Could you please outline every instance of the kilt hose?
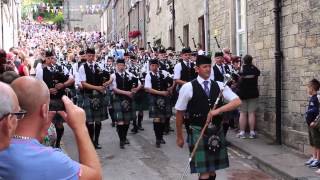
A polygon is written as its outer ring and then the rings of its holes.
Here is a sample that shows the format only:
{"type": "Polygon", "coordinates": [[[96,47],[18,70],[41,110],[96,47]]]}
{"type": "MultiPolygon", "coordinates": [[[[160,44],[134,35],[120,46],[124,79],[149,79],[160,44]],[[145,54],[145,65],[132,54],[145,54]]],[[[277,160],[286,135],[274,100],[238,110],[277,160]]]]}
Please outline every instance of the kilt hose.
{"type": "Polygon", "coordinates": [[[106,94],[101,94],[94,96],[90,94],[84,94],[83,99],[83,107],[81,107],[85,110],[86,114],[86,120],[88,123],[93,122],[100,122],[105,120],[109,117],[107,117],[106,108],[107,108],[105,98],[106,94]],[[96,101],[98,98],[100,104],[99,108],[95,109],[92,107],[91,102],[95,97],[96,101]]]}
{"type": "Polygon", "coordinates": [[[112,101],[114,112],[114,119],[116,122],[120,122],[123,121],[127,123],[130,123],[131,120],[136,119],[135,107],[135,104],[132,99],[123,95],[121,95],[113,94],[112,101]]]}
{"type": "MultiPolygon", "coordinates": [[[[190,163],[190,167],[191,173],[203,173],[214,172],[217,170],[224,169],[229,167],[229,161],[227,152],[227,148],[225,144],[225,139],[223,133],[223,131],[219,131],[219,136],[221,140],[221,146],[217,152],[213,152],[208,150],[206,147],[205,142],[203,138],[200,140],[199,145],[193,158],[191,162],[190,163]]],[[[202,128],[199,126],[195,126],[191,125],[191,132],[188,136],[188,142],[190,155],[200,135],[201,131],[202,128]]]]}
{"type": "Polygon", "coordinates": [[[149,117],[152,118],[158,118],[163,119],[170,118],[172,115],[172,108],[170,100],[170,96],[166,97],[149,94],[148,96],[149,98],[149,117]],[[161,98],[162,100],[162,108],[160,108],[159,103],[159,99],[161,98]]]}

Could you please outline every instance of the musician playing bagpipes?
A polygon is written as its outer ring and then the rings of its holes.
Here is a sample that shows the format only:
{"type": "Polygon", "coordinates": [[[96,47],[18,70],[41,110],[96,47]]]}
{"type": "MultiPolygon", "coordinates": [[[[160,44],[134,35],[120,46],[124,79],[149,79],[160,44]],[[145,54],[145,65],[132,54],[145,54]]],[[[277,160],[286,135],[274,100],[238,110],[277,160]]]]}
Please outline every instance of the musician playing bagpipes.
{"type": "Polygon", "coordinates": [[[150,72],[146,75],[145,82],[145,90],[150,94],[149,99],[149,117],[154,119],[153,122],[156,139],[156,147],[159,148],[161,144],[166,144],[163,138],[163,134],[165,126],[166,119],[171,117],[172,113],[172,107],[170,101],[170,89],[174,83],[170,83],[167,78],[168,72],[163,70],[159,70],[159,63],[157,59],[151,59],[150,62],[150,72]]]}
{"type": "MultiPolygon", "coordinates": [[[[134,118],[132,123],[133,127],[130,131],[134,134],[138,133],[138,130],[142,131],[145,129],[142,127],[143,115],[143,111],[148,110],[149,106],[148,101],[146,94],[146,93],[142,87],[141,89],[135,93],[133,100],[135,109],[135,111],[139,113],[138,114],[136,119],[135,120],[134,118]]],[[[137,58],[135,55],[131,55],[130,58],[129,72],[133,74],[134,76],[133,78],[132,76],[133,87],[137,89],[139,82],[137,81],[140,81],[143,87],[144,84],[145,74],[141,72],[142,68],[142,64],[139,63],[137,58]]]]}
{"type": "MultiPolygon", "coordinates": [[[[169,83],[171,84],[170,87],[172,86],[170,93],[172,94],[172,91],[175,85],[174,81],[173,80],[173,76],[174,66],[172,62],[168,60],[167,53],[165,49],[163,48],[159,50],[158,58],[159,60],[159,70],[161,71],[163,70],[167,72],[167,76],[166,77],[169,83]]],[[[167,135],[168,135],[170,131],[174,131],[173,128],[170,127],[170,118],[172,117],[167,117],[165,123],[164,134],[167,135]]],[[[173,98],[171,95],[171,106],[173,106],[175,102],[173,99],[173,98]]]]}
{"type": "MultiPolygon", "coordinates": [[[[60,65],[56,64],[56,59],[54,55],[54,52],[48,49],[45,53],[45,63],[43,67],[44,68],[41,68],[37,69],[36,76],[37,79],[42,80],[46,83],[49,89],[50,93],[50,108],[49,106],[50,111],[63,111],[62,101],[61,99],[63,95],[66,95],[65,91],[65,87],[66,88],[74,84],[74,78],[69,74],[67,69],[64,67],[60,65]]],[[[53,120],[53,124],[55,125],[57,136],[56,145],[55,143],[55,148],[60,148],[60,142],[64,133],[63,118],[57,113],[54,118],[53,120]]]]}
{"type": "MultiPolygon", "coordinates": [[[[195,70],[195,63],[190,61],[191,56],[191,52],[192,53],[190,48],[183,48],[181,52],[180,56],[182,60],[181,62],[175,65],[174,70],[174,76],[173,78],[177,87],[176,90],[176,95],[174,96],[179,96],[177,95],[181,87],[186,83],[191,81],[197,77],[197,74],[195,70]]],[[[188,113],[185,113],[185,118],[184,122],[187,133],[189,132],[189,128],[188,113]]]]}
{"type": "Polygon", "coordinates": [[[95,60],[95,49],[88,48],[87,51],[87,62],[82,65],[79,70],[79,75],[80,81],[84,90],[83,108],[86,113],[86,118],[87,122],[86,123],[89,133],[91,139],[96,149],[102,149],[99,143],[99,139],[101,128],[101,122],[106,119],[106,112],[105,102],[106,90],[107,86],[111,83],[110,76],[108,73],[104,72],[95,60]]]}
{"type": "Polygon", "coordinates": [[[129,144],[127,137],[129,126],[131,121],[136,118],[136,114],[133,101],[134,95],[136,93],[142,88],[140,81],[136,82],[133,81],[134,75],[131,73],[126,71],[126,65],[124,59],[118,59],[116,63],[116,72],[111,75],[112,83],[112,89],[114,94],[113,99],[114,116],[117,126],[117,131],[120,141],[120,149],[124,149],[125,144],[129,144]]]}
{"type": "Polygon", "coordinates": [[[226,168],[229,166],[228,156],[221,124],[222,119],[220,115],[225,112],[230,111],[238,107],[241,103],[241,101],[237,95],[231,91],[229,87],[220,82],[210,80],[211,66],[211,59],[206,56],[197,56],[196,65],[195,69],[198,74],[197,78],[183,85],[179,94],[178,100],[175,106],[176,111],[177,142],[176,142],[178,146],[182,148],[184,144],[184,138],[182,129],[184,112],[188,111],[190,120],[190,130],[187,141],[188,143],[190,152],[192,152],[197,140],[198,140],[200,133],[205,126],[206,122],[210,122],[195,151],[195,153],[190,162],[191,173],[200,173],[199,179],[213,180],[216,176],[215,171],[226,168]],[[224,99],[230,102],[222,106],[222,99],[220,99],[215,109],[212,109],[221,91],[224,99]]]}

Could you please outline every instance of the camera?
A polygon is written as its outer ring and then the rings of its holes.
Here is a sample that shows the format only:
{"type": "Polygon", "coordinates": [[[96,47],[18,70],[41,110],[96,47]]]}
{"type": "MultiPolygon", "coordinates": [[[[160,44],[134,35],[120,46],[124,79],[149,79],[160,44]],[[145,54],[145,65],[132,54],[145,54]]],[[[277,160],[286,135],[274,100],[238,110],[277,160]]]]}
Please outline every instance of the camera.
{"type": "Polygon", "coordinates": [[[49,111],[63,111],[67,110],[65,108],[65,106],[62,100],[60,99],[52,99],[54,100],[50,100],[49,109],[49,111]]]}

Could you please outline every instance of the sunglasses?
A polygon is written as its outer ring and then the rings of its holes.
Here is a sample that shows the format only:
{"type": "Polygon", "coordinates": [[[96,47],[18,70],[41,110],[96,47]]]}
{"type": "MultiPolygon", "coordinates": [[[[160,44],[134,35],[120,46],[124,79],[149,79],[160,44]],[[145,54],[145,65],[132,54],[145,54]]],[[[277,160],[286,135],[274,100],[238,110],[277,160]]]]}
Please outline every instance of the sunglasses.
{"type": "Polygon", "coordinates": [[[9,115],[16,116],[17,120],[20,120],[24,118],[24,117],[27,113],[28,112],[24,110],[20,110],[19,112],[12,113],[8,113],[4,115],[4,116],[0,118],[0,122],[3,118],[4,120],[4,117],[9,116],[9,115]]]}

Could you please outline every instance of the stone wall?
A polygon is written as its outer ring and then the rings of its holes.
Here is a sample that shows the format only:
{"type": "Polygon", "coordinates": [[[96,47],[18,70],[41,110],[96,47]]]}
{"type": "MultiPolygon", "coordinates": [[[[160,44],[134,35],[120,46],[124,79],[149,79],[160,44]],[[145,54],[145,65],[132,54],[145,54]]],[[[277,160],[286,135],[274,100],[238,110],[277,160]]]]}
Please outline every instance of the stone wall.
{"type": "MultiPolygon", "coordinates": [[[[304,115],[308,100],[306,85],[311,78],[316,78],[320,79],[320,35],[319,37],[320,21],[319,13],[320,3],[318,0],[283,0],[282,6],[281,31],[281,39],[283,55],[282,82],[282,137],[284,144],[303,152],[308,153],[310,149],[308,145],[307,126],[304,119],[304,115]]],[[[259,79],[260,99],[257,128],[261,132],[275,139],[275,65],[274,50],[275,46],[274,27],[274,7],[273,0],[247,0],[247,7],[246,21],[247,45],[248,53],[254,57],[254,62],[261,71],[261,76],[259,79]]],[[[222,47],[230,46],[235,53],[235,0],[224,1],[220,0],[216,0],[210,2],[210,43],[211,47],[214,51],[218,50],[214,40],[216,34],[222,47]]]]}

